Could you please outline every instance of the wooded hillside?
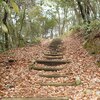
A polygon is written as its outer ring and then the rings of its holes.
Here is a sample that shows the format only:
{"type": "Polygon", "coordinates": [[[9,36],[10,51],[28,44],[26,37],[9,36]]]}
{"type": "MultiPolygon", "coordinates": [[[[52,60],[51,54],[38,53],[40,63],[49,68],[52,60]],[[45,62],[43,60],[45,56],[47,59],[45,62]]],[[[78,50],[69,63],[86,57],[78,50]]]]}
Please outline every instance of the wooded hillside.
{"type": "Polygon", "coordinates": [[[100,100],[100,0],[0,0],[0,100],[100,100]]]}
{"type": "MultiPolygon", "coordinates": [[[[89,29],[91,21],[93,25],[98,24],[100,19],[100,1],[98,0],[70,0],[27,0],[0,0],[0,43],[0,51],[3,51],[12,48],[23,46],[27,44],[37,43],[39,42],[41,38],[51,38],[64,34],[64,33],[69,31],[73,26],[77,27],[78,26],[83,26],[83,23],[86,30],[87,28],[89,32],[89,29]]],[[[92,26],[91,29],[95,27],[93,26],[92,26]]]]}

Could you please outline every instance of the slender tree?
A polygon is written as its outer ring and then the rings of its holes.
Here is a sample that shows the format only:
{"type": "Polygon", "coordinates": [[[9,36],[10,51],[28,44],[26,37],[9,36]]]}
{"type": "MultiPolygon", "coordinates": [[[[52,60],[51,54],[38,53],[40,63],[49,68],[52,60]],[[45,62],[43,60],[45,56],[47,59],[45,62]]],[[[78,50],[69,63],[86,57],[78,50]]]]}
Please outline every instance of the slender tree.
{"type": "MultiPolygon", "coordinates": [[[[4,25],[7,27],[7,23],[8,13],[4,7],[4,16],[2,20],[4,25]]],[[[9,42],[8,39],[9,41],[8,37],[8,33],[5,32],[5,49],[9,49],[9,42]]],[[[10,1],[8,0],[3,0],[7,3],[10,1]]]]}

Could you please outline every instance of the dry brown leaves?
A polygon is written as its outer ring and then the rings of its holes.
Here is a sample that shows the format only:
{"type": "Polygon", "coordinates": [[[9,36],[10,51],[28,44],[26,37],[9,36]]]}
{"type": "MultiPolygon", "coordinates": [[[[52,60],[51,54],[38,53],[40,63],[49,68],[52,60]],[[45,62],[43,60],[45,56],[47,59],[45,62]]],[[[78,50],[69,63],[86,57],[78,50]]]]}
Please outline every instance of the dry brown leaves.
{"type": "Polygon", "coordinates": [[[66,64],[66,68],[62,70],[55,72],[47,72],[43,71],[29,70],[29,65],[31,65],[33,63],[34,59],[41,58],[42,58],[43,54],[42,52],[47,50],[47,46],[48,42],[46,41],[42,43],[40,44],[42,45],[36,45],[31,47],[27,47],[15,49],[2,54],[0,54],[0,96],[3,97],[39,97],[46,96],[50,97],[57,96],[66,96],[70,97],[74,100],[97,100],[97,98],[100,98],[100,68],[98,68],[95,64],[95,59],[91,56],[88,53],[85,49],[83,49],[80,39],[74,36],[70,36],[72,37],[68,37],[62,41],[64,41],[65,52],[64,58],[70,60],[71,62],[70,64],[66,64]],[[61,86],[57,87],[53,86],[41,86],[37,83],[42,82],[67,82],[74,79],[72,78],[76,78],[77,76],[80,77],[81,80],[83,84],[78,86],[61,86]],[[62,77],[54,79],[55,78],[49,78],[39,77],[39,74],[43,74],[41,73],[49,74],[56,73],[54,74],[58,73],[67,75],[69,76],[68,77],[62,78],[62,77]],[[11,63],[8,62],[8,59],[12,59],[16,60],[15,62],[11,63]],[[68,75],[69,74],[67,73],[73,73],[70,75],[68,75]]]}

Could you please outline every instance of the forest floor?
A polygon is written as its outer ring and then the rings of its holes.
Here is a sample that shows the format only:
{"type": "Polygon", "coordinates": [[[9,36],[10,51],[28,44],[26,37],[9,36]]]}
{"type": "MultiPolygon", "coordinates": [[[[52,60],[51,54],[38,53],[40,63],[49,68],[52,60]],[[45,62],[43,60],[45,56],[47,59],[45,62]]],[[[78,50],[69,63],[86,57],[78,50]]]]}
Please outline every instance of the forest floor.
{"type": "Polygon", "coordinates": [[[70,61],[72,63],[66,64],[66,68],[56,72],[55,73],[65,74],[66,75],[69,73],[73,73],[70,75],[67,76],[69,77],[62,78],[64,77],[58,78],[42,78],[37,75],[44,73],[47,74],[53,73],[51,72],[52,71],[48,72],[33,70],[29,70],[29,66],[34,62],[34,59],[41,58],[43,53],[42,52],[47,50],[47,45],[49,44],[48,40],[44,41],[40,44],[38,45],[34,45],[30,47],[25,47],[11,50],[7,52],[0,54],[0,96],[3,97],[57,97],[66,96],[70,98],[72,99],[70,100],[100,100],[100,68],[95,64],[95,60],[96,60],[93,56],[89,55],[89,53],[83,48],[82,43],[82,39],[74,35],[72,36],[70,36],[63,39],[63,43],[65,48],[64,51],[64,59],[66,59],[70,61]],[[76,77],[80,77],[82,84],[77,86],[57,86],[59,87],[51,86],[42,86],[36,83],[41,82],[66,82],[76,77]],[[17,60],[11,64],[7,62],[8,61],[6,60],[10,58],[17,60]]]}

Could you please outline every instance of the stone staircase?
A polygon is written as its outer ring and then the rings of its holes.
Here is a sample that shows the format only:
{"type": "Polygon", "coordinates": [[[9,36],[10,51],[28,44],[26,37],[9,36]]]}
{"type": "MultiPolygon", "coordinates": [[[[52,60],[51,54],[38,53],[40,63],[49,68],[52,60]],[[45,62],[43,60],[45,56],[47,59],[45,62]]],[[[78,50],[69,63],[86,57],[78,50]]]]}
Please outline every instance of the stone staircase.
{"type": "MultiPolygon", "coordinates": [[[[52,41],[48,47],[48,52],[44,53],[43,54],[43,58],[41,59],[37,59],[35,62],[35,64],[31,65],[31,69],[38,70],[42,70],[46,72],[47,71],[52,71],[52,74],[42,73],[44,74],[39,74],[39,77],[50,78],[58,78],[62,77],[65,78],[69,75],[64,75],[65,74],[61,75],[60,73],[56,73],[55,75],[55,71],[58,72],[56,71],[63,70],[65,68],[66,68],[67,65],[65,65],[70,63],[71,62],[65,59],[64,59],[63,55],[64,57],[64,52],[62,51],[65,51],[61,48],[63,48],[63,44],[61,39],[55,39],[53,40],[52,41]],[[38,66],[38,64],[43,64],[43,66],[38,66]]],[[[73,86],[77,85],[75,81],[72,82],[60,83],[49,82],[45,83],[38,83],[42,86],[57,86],[55,87],[60,86],[73,86]]],[[[67,73],[70,75],[72,73],[67,73]]]]}
{"type": "MultiPolygon", "coordinates": [[[[44,58],[40,59],[37,59],[34,64],[31,65],[31,70],[45,71],[41,74],[39,72],[38,76],[39,74],[39,77],[46,78],[50,78],[48,79],[52,78],[56,78],[54,79],[58,78],[62,78],[60,77],[64,78],[69,77],[67,76],[73,74],[69,72],[68,75],[65,75],[63,72],[63,75],[57,72],[61,70],[62,70],[67,67],[67,64],[71,63],[71,62],[65,59],[64,58],[64,52],[62,51],[65,51],[61,48],[63,48],[63,44],[61,40],[59,39],[56,40],[55,38],[48,47],[48,51],[47,52],[43,52],[43,56],[42,57],[44,58]],[[48,71],[50,71],[53,73],[48,74],[47,70],[48,71]],[[38,66],[39,64],[43,64],[43,66],[38,66]],[[56,71],[56,75],[55,73],[56,71]]],[[[59,82],[46,82],[38,83],[39,85],[44,86],[56,86],[54,87],[63,86],[76,86],[80,84],[81,83],[77,83],[76,81],[72,81],[68,82],[63,82],[65,83],[59,82]]],[[[58,98],[53,99],[55,98],[52,99],[52,98],[48,100],[69,100],[67,97],[66,99],[62,97],[63,98],[56,97],[58,98]]],[[[49,99],[44,99],[47,100],[49,99]]]]}
{"type": "MultiPolygon", "coordinates": [[[[70,62],[64,59],[63,58],[64,52],[63,54],[61,47],[62,49],[62,41],[59,39],[54,39],[50,44],[48,47],[48,51],[47,52],[43,52],[43,58],[42,59],[38,59],[34,62],[36,63],[35,65],[34,63],[31,67],[31,69],[37,70],[52,71],[62,70],[63,69],[65,64],[70,62]],[[45,66],[41,67],[36,66],[36,65],[37,64],[43,64],[45,66]]],[[[53,77],[54,76],[55,78],[55,75],[50,75],[53,77]]]]}
{"type": "MultiPolygon", "coordinates": [[[[41,72],[37,75],[43,79],[45,78],[53,80],[52,79],[52,78],[54,79],[65,78],[73,74],[74,73],[69,72],[68,74],[60,74],[59,71],[60,71],[67,67],[67,64],[71,63],[71,62],[65,59],[64,60],[64,55],[63,44],[61,39],[56,39],[52,40],[52,41],[48,47],[48,48],[47,52],[43,52],[43,54],[42,59],[36,59],[34,63],[30,66],[30,70],[36,70],[41,72]],[[39,65],[43,65],[44,66],[39,66],[39,65]],[[49,75],[48,72],[51,72],[49,75]]],[[[43,81],[36,84],[39,84],[41,86],[52,86],[56,87],[63,86],[75,86],[80,85],[81,82],[74,80],[75,81],[61,82],[54,82],[50,81],[44,82],[43,81]]],[[[60,97],[56,96],[58,97],[40,97],[34,98],[36,97],[28,98],[4,98],[1,100],[72,100],[69,97],[65,96],[60,97]]]]}

